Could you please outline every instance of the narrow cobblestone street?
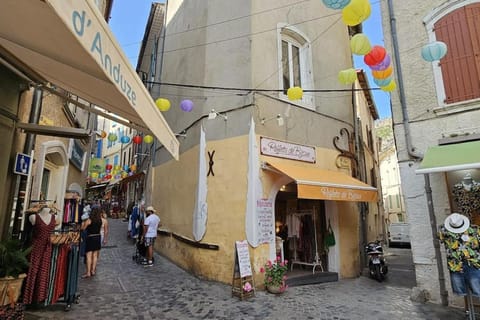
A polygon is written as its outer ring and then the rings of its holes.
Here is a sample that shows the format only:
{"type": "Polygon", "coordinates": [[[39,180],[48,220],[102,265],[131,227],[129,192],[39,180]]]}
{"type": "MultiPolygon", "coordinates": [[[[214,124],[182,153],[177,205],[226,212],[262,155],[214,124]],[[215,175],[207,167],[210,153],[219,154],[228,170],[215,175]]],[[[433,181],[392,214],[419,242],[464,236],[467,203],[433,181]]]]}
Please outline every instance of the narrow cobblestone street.
{"type": "Polygon", "coordinates": [[[451,320],[465,319],[465,314],[459,309],[447,308],[432,304],[419,304],[411,302],[409,298],[410,288],[395,287],[363,277],[322,284],[289,288],[285,294],[278,296],[258,291],[254,297],[244,301],[232,296],[230,286],[214,282],[201,280],[184,271],[163,257],[155,254],[156,264],[152,267],[146,268],[134,262],[131,257],[135,253],[134,245],[126,236],[127,224],[119,220],[110,220],[110,228],[111,236],[106,248],[102,249],[97,275],[88,279],[79,279],[79,304],[73,304],[71,310],[66,312],[64,303],[42,308],[29,308],[26,312],[26,319],[262,319],[390,319],[447,319],[451,320]]]}

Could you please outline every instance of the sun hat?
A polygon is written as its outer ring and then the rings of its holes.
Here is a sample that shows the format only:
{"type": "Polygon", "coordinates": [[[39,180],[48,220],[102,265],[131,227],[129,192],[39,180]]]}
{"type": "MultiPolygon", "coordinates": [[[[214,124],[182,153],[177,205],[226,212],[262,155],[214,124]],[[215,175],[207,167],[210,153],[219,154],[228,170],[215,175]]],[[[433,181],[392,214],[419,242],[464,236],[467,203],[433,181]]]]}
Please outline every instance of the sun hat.
{"type": "Polygon", "coordinates": [[[452,213],[452,214],[448,216],[445,220],[444,225],[447,230],[454,233],[462,233],[468,229],[470,225],[470,221],[469,220],[466,216],[456,213],[452,213]]]}
{"type": "Polygon", "coordinates": [[[154,213],[156,212],[156,211],[153,206],[148,206],[145,211],[147,212],[150,211],[154,213]]]}

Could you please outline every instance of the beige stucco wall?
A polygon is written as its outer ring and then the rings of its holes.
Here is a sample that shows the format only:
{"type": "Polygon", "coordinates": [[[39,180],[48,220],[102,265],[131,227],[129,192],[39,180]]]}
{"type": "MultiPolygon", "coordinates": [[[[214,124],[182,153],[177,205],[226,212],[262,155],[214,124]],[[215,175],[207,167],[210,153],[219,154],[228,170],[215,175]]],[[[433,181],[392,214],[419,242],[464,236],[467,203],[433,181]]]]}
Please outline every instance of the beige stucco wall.
{"type": "MultiPolygon", "coordinates": [[[[208,141],[206,151],[215,151],[214,168],[215,176],[208,176],[208,216],[206,232],[201,242],[220,246],[218,251],[195,248],[172,237],[160,235],[156,244],[156,249],[180,266],[201,277],[231,284],[235,256],[234,241],[246,239],[245,230],[245,220],[247,180],[248,135],[219,141],[208,141]]],[[[158,209],[162,224],[162,229],[193,240],[192,229],[193,210],[195,201],[196,184],[198,173],[198,146],[181,155],[179,162],[171,161],[153,169],[153,205],[158,209]]],[[[356,203],[338,202],[339,222],[339,237],[341,237],[340,258],[341,263],[339,274],[342,278],[359,276],[358,245],[359,216],[356,203]]],[[[257,285],[261,285],[263,277],[259,272],[260,268],[269,259],[270,247],[265,244],[255,248],[250,247],[251,259],[257,285]]],[[[277,192],[274,188],[279,175],[261,170],[261,174],[265,197],[277,192]]],[[[331,150],[317,149],[318,163],[331,164],[320,168],[335,170],[334,161],[337,153],[331,150]]],[[[262,160],[269,159],[263,155],[262,160]]]]}

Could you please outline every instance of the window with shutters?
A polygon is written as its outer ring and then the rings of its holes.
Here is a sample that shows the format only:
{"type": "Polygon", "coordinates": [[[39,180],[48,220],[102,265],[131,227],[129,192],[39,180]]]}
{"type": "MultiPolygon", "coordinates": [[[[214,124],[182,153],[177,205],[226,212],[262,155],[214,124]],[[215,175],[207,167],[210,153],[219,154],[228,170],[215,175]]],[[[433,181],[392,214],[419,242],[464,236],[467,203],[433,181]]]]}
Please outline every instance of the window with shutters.
{"type": "Polygon", "coordinates": [[[440,105],[446,105],[460,103],[480,98],[480,2],[464,1],[469,4],[463,6],[455,7],[449,11],[442,12],[435,21],[431,21],[430,39],[444,42],[447,46],[448,50],[446,56],[439,61],[434,63],[434,71],[437,75],[436,78],[438,95],[440,105]]]}
{"type": "MultiPolygon", "coordinates": [[[[313,89],[313,80],[311,62],[311,58],[310,43],[306,37],[297,29],[291,26],[287,27],[279,27],[279,54],[279,64],[280,88],[284,90],[280,94],[280,98],[287,99],[287,90],[291,87],[298,86],[304,90],[313,89]]],[[[314,105],[313,93],[304,93],[303,98],[300,103],[304,104],[311,109],[314,105]]]]}

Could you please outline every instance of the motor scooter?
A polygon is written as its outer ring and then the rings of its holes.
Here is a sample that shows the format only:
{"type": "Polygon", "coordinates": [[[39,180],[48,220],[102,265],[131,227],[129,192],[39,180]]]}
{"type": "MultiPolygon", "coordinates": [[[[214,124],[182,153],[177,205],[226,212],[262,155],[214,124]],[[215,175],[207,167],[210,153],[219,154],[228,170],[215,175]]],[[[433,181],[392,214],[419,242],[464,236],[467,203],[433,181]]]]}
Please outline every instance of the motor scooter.
{"type": "Polygon", "coordinates": [[[368,259],[369,273],[370,277],[375,279],[380,282],[381,282],[385,279],[388,272],[388,266],[385,258],[383,254],[383,249],[381,245],[380,241],[376,240],[378,241],[368,243],[365,248],[368,259]]]}

